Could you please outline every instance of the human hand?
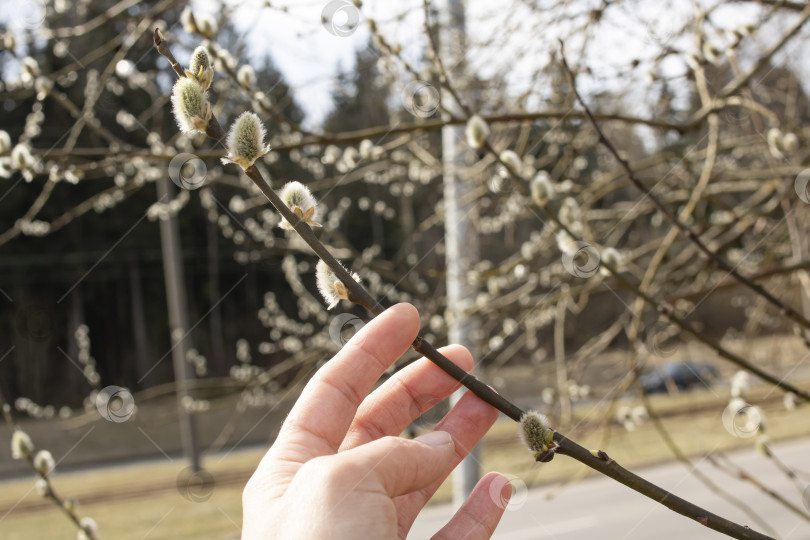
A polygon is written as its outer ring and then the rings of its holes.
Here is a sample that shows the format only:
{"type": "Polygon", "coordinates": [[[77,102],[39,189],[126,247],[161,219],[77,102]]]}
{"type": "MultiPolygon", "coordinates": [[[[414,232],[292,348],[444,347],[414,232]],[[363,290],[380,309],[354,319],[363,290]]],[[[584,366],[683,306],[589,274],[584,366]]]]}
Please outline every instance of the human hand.
{"type": "MultiPolygon", "coordinates": [[[[408,349],[419,330],[419,317],[413,305],[399,304],[385,311],[360,330],[333,359],[323,366],[307,385],[283,425],[276,440],[249,481],[243,493],[243,540],[290,539],[404,539],[417,515],[452,470],[496,420],[499,411],[467,392],[432,432],[412,440],[397,437],[414,418],[414,411],[421,415],[433,405],[416,398],[427,395],[444,398],[460,387],[458,383],[424,357],[402,370],[368,395],[383,372],[408,349]]],[[[492,535],[512,490],[505,476],[492,472],[481,479],[467,501],[433,539],[487,539],[492,535]]],[[[452,346],[442,349],[443,354],[466,371],[472,369],[473,359],[464,347],[452,346]]]]}

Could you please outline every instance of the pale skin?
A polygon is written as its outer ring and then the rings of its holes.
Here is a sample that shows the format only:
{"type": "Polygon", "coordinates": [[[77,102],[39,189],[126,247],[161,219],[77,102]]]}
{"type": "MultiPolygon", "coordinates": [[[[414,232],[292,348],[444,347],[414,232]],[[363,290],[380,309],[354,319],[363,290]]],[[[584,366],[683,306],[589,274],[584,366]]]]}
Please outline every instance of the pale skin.
{"type": "MultiPolygon", "coordinates": [[[[414,418],[459,387],[458,383],[424,358],[403,369],[372,392],[375,383],[389,366],[408,350],[419,329],[419,317],[413,305],[398,304],[377,317],[356,334],[333,359],[324,365],[306,386],[280,430],[276,440],[249,481],[243,493],[243,540],[292,539],[404,539],[421,509],[452,470],[497,419],[498,411],[468,392],[431,432],[411,441],[398,436],[414,418]]],[[[512,491],[505,476],[492,472],[481,479],[467,501],[433,539],[490,539],[512,491]]],[[[466,371],[472,369],[473,359],[464,347],[452,346],[442,349],[443,354],[466,371]]]]}

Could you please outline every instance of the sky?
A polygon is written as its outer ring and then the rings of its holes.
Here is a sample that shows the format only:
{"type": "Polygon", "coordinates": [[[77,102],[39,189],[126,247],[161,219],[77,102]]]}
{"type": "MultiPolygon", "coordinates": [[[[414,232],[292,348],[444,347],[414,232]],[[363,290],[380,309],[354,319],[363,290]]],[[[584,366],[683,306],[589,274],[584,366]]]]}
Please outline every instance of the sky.
{"type": "MultiPolygon", "coordinates": [[[[240,31],[245,32],[251,49],[257,52],[257,56],[269,51],[276,65],[284,74],[288,84],[293,88],[295,97],[307,114],[306,125],[311,128],[317,125],[332,108],[331,97],[335,77],[341,67],[349,70],[354,62],[355,49],[364,47],[370,35],[364,20],[359,21],[354,30],[344,35],[334,35],[321,22],[321,15],[329,2],[322,0],[289,0],[284,4],[289,7],[286,13],[280,9],[263,8],[264,0],[248,0],[244,1],[227,1],[235,10],[232,22],[240,31]]],[[[216,14],[221,2],[213,0],[194,0],[191,4],[195,12],[216,14]]],[[[341,26],[346,20],[346,10],[337,10],[334,15],[336,22],[341,26]]],[[[348,13],[357,13],[352,7],[348,13]]]]}

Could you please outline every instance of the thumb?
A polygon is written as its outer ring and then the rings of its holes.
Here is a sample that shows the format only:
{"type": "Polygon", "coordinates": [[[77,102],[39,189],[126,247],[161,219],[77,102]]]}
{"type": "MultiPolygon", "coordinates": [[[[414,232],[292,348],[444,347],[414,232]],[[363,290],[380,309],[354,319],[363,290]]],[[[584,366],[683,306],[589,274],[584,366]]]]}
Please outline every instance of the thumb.
{"type": "Polygon", "coordinates": [[[447,473],[452,464],[454,453],[454,443],[449,433],[442,431],[433,431],[412,440],[388,436],[333,456],[345,465],[364,471],[364,476],[360,481],[360,485],[364,485],[368,488],[382,488],[390,498],[413,492],[428,486],[447,473]]]}

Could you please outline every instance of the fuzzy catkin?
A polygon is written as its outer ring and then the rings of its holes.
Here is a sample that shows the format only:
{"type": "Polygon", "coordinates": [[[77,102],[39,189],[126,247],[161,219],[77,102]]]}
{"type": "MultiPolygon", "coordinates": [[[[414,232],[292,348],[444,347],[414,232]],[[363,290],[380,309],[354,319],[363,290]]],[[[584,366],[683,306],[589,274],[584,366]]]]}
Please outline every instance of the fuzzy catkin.
{"type": "Polygon", "coordinates": [[[520,435],[523,442],[529,449],[538,454],[548,451],[553,439],[553,431],[549,426],[548,420],[546,416],[535,411],[529,411],[520,419],[520,435]]]}
{"type": "Polygon", "coordinates": [[[255,113],[247,111],[241,114],[233,124],[227,138],[228,157],[222,159],[223,163],[234,163],[246,169],[253,165],[255,161],[269,151],[270,147],[264,145],[265,129],[259,117],[255,113]]]}

